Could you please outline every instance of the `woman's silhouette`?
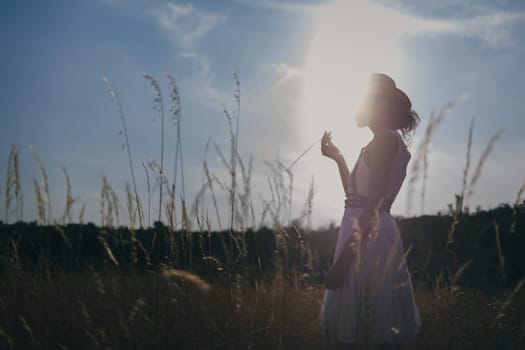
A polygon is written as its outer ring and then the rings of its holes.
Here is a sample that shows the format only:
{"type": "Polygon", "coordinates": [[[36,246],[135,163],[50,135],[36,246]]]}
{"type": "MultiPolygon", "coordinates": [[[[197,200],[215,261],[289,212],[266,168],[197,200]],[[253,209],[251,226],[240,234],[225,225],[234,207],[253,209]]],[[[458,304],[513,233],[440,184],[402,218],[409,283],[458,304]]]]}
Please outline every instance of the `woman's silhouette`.
{"type": "Polygon", "coordinates": [[[325,131],[322,140],[322,154],[337,163],[346,198],[344,215],[341,224],[334,256],[334,262],[326,278],[327,289],[324,296],[320,315],[323,331],[343,344],[363,343],[389,346],[414,340],[420,328],[420,318],[414,298],[412,283],[405,261],[405,254],[398,227],[389,211],[405,177],[410,155],[403,138],[418,125],[419,117],[412,109],[411,101],[406,94],[396,87],[394,80],[385,74],[373,74],[370,78],[369,88],[362,109],[355,120],[360,127],[369,127],[373,133],[373,140],[362,149],[353,169],[349,171],[344,158],[332,141],[330,133],[325,131]]]}

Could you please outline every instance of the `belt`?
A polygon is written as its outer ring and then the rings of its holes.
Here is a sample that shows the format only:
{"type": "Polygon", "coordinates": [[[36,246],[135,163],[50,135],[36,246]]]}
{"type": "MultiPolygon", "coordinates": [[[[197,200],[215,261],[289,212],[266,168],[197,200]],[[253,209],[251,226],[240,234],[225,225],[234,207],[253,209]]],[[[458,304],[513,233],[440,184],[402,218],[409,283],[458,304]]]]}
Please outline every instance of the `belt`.
{"type": "MultiPolygon", "coordinates": [[[[366,196],[360,195],[356,193],[350,193],[346,195],[345,204],[345,208],[364,208],[366,205],[368,201],[368,197],[366,196]]],[[[387,198],[386,198],[379,209],[379,211],[385,212],[389,213],[392,205],[392,201],[387,198]]]]}

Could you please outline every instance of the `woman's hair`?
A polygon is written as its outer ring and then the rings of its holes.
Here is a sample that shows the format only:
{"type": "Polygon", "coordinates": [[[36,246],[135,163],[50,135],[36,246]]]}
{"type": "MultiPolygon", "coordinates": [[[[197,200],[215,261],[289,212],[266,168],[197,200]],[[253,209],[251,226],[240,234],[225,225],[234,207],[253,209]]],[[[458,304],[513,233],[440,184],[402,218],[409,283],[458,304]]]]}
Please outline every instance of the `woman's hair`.
{"type": "Polygon", "coordinates": [[[384,116],[388,118],[385,122],[390,126],[395,129],[401,130],[402,133],[405,138],[417,127],[420,121],[420,117],[412,108],[411,102],[407,95],[400,89],[396,88],[392,97],[386,99],[390,100],[389,114],[384,116]]]}
{"type": "Polygon", "coordinates": [[[396,87],[394,80],[387,75],[381,73],[371,74],[368,96],[370,98],[371,108],[377,111],[375,118],[377,118],[378,114],[382,116],[381,121],[386,124],[389,128],[401,130],[404,138],[408,138],[408,136],[418,125],[420,121],[420,117],[412,108],[412,104],[409,98],[403,91],[396,87]]]}
{"type": "Polygon", "coordinates": [[[420,118],[418,114],[415,110],[411,109],[410,108],[410,112],[408,114],[406,121],[405,126],[401,128],[402,133],[405,138],[406,138],[408,134],[414,131],[419,124],[420,122],[420,118]]]}

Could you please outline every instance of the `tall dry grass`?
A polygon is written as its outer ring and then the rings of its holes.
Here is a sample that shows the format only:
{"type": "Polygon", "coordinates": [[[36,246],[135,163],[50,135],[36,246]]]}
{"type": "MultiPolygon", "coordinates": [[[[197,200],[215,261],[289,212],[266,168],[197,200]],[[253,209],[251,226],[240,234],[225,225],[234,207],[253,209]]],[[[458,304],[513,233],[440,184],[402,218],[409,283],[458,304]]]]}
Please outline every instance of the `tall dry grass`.
{"type": "Polygon", "coordinates": [[[63,224],[71,223],[72,219],[72,215],[73,205],[76,201],[72,194],[71,182],[70,177],[67,171],[65,166],[62,166],[62,171],[63,171],[66,182],[66,201],[63,215],[62,216],[62,220],[63,224]]]}
{"type": "Polygon", "coordinates": [[[15,214],[15,219],[19,221],[23,220],[23,194],[21,184],[19,168],[19,152],[15,145],[12,145],[9,154],[8,159],[6,179],[5,198],[5,222],[8,223],[11,215],[15,214]],[[15,204],[14,213],[10,209],[13,198],[14,194],[15,204]]]}
{"type": "Polygon", "coordinates": [[[125,148],[127,151],[128,158],[134,193],[135,197],[136,207],[138,211],[138,215],[140,227],[144,226],[142,220],[142,212],[141,205],[138,193],[137,188],[132,156],[129,139],[126,120],[118,95],[116,91],[110,82],[107,78],[103,76],[102,78],[109,92],[117,112],[122,124],[122,129],[119,134],[124,136],[124,142],[121,148],[125,148]]]}
{"type": "Polygon", "coordinates": [[[159,182],[159,202],[158,221],[161,222],[162,220],[163,196],[163,188],[164,182],[161,178],[165,176],[164,173],[164,148],[165,144],[164,139],[164,105],[162,93],[159,85],[156,79],[152,75],[148,74],[143,74],[143,77],[151,83],[152,89],[154,97],[154,105],[153,109],[159,113],[160,123],[160,164],[158,168],[159,178],[161,179],[159,182]]]}
{"type": "Polygon", "coordinates": [[[459,102],[459,98],[448,103],[438,111],[432,110],[423,136],[415,151],[415,155],[411,161],[410,174],[407,183],[408,192],[407,199],[407,212],[409,216],[411,213],[413,198],[416,184],[420,181],[421,185],[420,196],[421,212],[423,212],[424,208],[426,189],[426,185],[428,177],[428,156],[430,152],[430,144],[433,136],[441,124],[459,102]]]}
{"type": "MultiPolygon", "coordinates": [[[[30,348],[53,348],[76,349],[90,348],[221,349],[339,349],[336,343],[320,334],[317,320],[323,289],[304,280],[276,276],[272,281],[251,283],[238,274],[227,283],[210,282],[186,271],[168,269],[157,273],[125,275],[113,272],[97,272],[78,274],[56,274],[52,277],[10,274],[0,286],[0,344],[5,348],[23,349],[30,348]]],[[[438,279],[433,290],[416,289],[416,301],[419,306],[423,324],[423,332],[417,341],[401,348],[408,349],[518,349],[524,344],[523,314],[525,310],[523,280],[506,294],[488,296],[479,291],[460,288],[438,279]]]]}
{"type": "Polygon", "coordinates": [[[2,300],[0,318],[0,344],[10,344],[19,348],[54,348],[77,349],[91,348],[222,349],[312,349],[322,347],[335,348],[334,344],[317,334],[316,314],[321,294],[321,290],[291,287],[285,280],[249,285],[241,277],[235,278],[230,285],[211,284],[186,271],[166,270],[155,274],[125,276],[113,273],[98,273],[78,275],[62,274],[50,280],[44,277],[34,278],[12,276],[9,280],[9,289],[0,286],[2,300]]]}
{"type": "Polygon", "coordinates": [[[477,163],[473,175],[468,182],[468,177],[471,161],[471,150],[473,141],[474,119],[472,119],[469,129],[468,137],[466,158],[462,181],[462,185],[460,194],[455,196],[455,207],[452,211],[453,217],[446,244],[447,246],[453,242],[453,237],[461,216],[465,211],[469,211],[466,202],[470,196],[471,197],[474,192],[475,186],[481,175],[483,168],[487,161],[490,154],[495,146],[497,141],[503,134],[505,130],[497,130],[489,140],[477,163]]]}
{"type": "Polygon", "coordinates": [[[51,208],[51,204],[49,188],[47,173],[45,167],[41,158],[37,150],[32,146],[30,146],[31,151],[38,163],[40,172],[41,180],[40,182],[41,188],[37,189],[36,182],[35,178],[33,178],[35,186],[35,194],[37,194],[37,201],[39,213],[44,215],[40,218],[45,222],[51,222],[52,215],[51,208]],[[42,209],[45,205],[46,210],[42,209]]]}
{"type": "Polygon", "coordinates": [[[37,205],[38,221],[39,224],[45,224],[47,223],[46,218],[45,205],[45,201],[38,182],[34,176],[33,175],[33,179],[34,191],[37,205]]]}
{"type": "Polygon", "coordinates": [[[112,227],[115,225],[120,226],[119,203],[119,199],[116,193],[111,186],[106,176],[102,174],[101,179],[102,185],[100,195],[100,207],[101,227],[112,227]]]}
{"type": "Polygon", "coordinates": [[[519,204],[520,204],[522,199],[522,195],[525,191],[525,182],[524,182],[518,191],[516,197],[513,207],[513,222],[511,226],[510,231],[511,234],[515,234],[516,232],[517,216],[519,204]]]}
{"type": "Polygon", "coordinates": [[[477,182],[481,175],[483,167],[485,164],[489,156],[496,144],[499,139],[504,134],[504,130],[500,129],[495,132],[491,137],[488,142],[477,163],[474,173],[470,181],[468,190],[467,194],[467,198],[471,196],[474,192],[475,186],[477,182]]]}
{"type": "Polygon", "coordinates": [[[165,73],[165,75],[169,83],[171,104],[170,107],[170,111],[172,114],[172,120],[176,128],[176,144],[174,162],[174,167],[171,200],[171,209],[172,215],[175,215],[175,206],[177,195],[176,189],[179,170],[179,163],[180,165],[180,173],[182,192],[182,200],[186,200],[185,187],[184,166],[182,144],[181,121],[182,119],[181,104],[179,92],[176,81],[172,75],[165,73]]]}

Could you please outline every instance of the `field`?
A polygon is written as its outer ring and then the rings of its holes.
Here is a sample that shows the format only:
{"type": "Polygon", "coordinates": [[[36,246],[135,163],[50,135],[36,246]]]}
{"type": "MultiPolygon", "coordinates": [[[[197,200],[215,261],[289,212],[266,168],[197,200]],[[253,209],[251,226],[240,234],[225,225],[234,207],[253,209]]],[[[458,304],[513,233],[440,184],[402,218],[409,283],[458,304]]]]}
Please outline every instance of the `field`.
{"type": "MultiPolygon", "coordinates": [[[[179,251],[166,260],[158,259],[166,247],[162,247],[147,258],[139,253],[133,257],[133,250],[125,229],[89,232],[85,225],[83,234],[75,234],[80,225],[61,227],[70,239],[68,247],[55,226],[41,227],[37,230],[29,224],[2,225],[2,237],[12,236],[7,242],[18,240],[17,249],[4,250],[0,306],[2,310],[0,323],[3,348],[63,348],[74,349],[119,348],[162,349],[180,348],[189,349],[245,349],[300,349],[337,348],[337,344],[320,334],[318,326],[318,313],[323,292],[321,263],[310,258],[324,254],[320,251],[300,254],[289,248],[299,245],[299,240],[289,239],[286,247],[268,239],[273,232],[264,230],[252,234],[257,245],[271,244],[280,250],[272,259],[272,251],[246,249],[247,254],[237,262],[225,257],[223,263],[196,254],[190,259],[188,250],[180,247],[190,246],[185,232],[174,233],[179,251]],[[306,261],[311,269],[301,273],[301,261],[306,261]],[[250,262],[259,253],[263,265],[250,262]],[[27,238],[32,231],[41,239],[27,238]],[[82,255],[79,249],[83,246],[89,247],[82,255]],[[75,253],[61,254],[61,250],[75,253]]],[[[406,347],[412,349],[520,349],[525,342],[525,310],[523,280],[516,282],[522,271],[517,273],[506,288],[502,283],[499,267],[490,273],[484,264],[472,265],[448,277],[439,266],[442,256],[428,261],[425,274],[417,270],[419,250],[410,259],[423,326],[423,332],[417,343],[406,347]]],[[[316,232],[304,237],[305,247],[317,240],[325,240],[328,252],[333,248],[333,232],[316,232]]],[[[400,222],[400,226],[429,225],[423,218],[400,222]]],[[[523,261],[507,259],[506,271],[513,271],[523,261]]],[[[137,231],[136,242],[144,242],[151,236],[137,231]]],[[[228,233],[213,233],[213,242],[220,246],[219,236],[228,233]]],[[[169,237],[169,230],[163,236],[157,225],[159,242],[169,237]]],[[[498,260],[497,251],[493,253],[488,266],[498,260]]],[[[506,253],[512,256],[510,246],[504,244],[506,253]]],[[[194,242],[198,242],[200,234],[194,233],[194,242]]],[[[452,218],[440,218],[444,225],[452,218]]],[[[204,253],[208,252],[209,246],[204,245],[204,253]]]]}
{"type": "MultiPolygon", "coordinates": [[[[149,210],[137,192],[133,161],[125,121],[116,92],[105,80],[121,118],[132,182],[126,184],[125,199],[121,199],[103,177],[100,206],[101,225],[83,224],[81,207],[77,224],[72,217],[73,200],[68,174],[64,168],[68,187],[65,210],[61,218],[51,217],[47,177],[42,160],[34,151],[41,170],[41,181],[34,180],[38,222],[8,224],[22,214],[23,198],[19,180],[18,151],[13,145],[7,167],[5,217],[0,227],[0,349],[333,349],[339,345],[322,335],[318,326],[318,316],[323,290],[323,278],[333,254],[337,227],[314,230],[308,225],[314,193],[312,188],[300,217],[291,220],[292,184],[293,172],[277,161],[273,166],[273,176],[269,181],[272,198],[265,203],[257,221],[250,193],[251,166],[240,157],[237,145],[239,114],[225,112],[230,134],[229,155],[214,146],[227,171],[227,179],[221,179],[203,162],[203,187],[190,207],[184,199],[177,200],[175,185],[179,183],[184,191],[181,133],[179,124],[173,183],[165,179],[163,162],[149,164],[164,211],[158,213],[160,221],[150,227],[146,224],[149,210]],[[211,229],[210,219],[199,210],[203,199],[215,204],[217,220],[229,228],[217,231],[211,229]],[[223,191],[228,199],[228,216],[221,218],[216,203],[216,191],[223,191]],[[125,216],[127,226],[119,224],[125,216]]],[[[467,158],[462,191],[447,214],[398,219],[407,252],[424,329],[416,343],[406,345],[406,349],[523,349],[525,345],[525,263],[521,249],[525,243],[525,203],[520,199],[524,188],[519,189],[516,202],[488,211],[471,211],[463,205],[463,200],[474,187],[490,152],[501,133],[497,132],[488,144],[471,177],[469,176],[473,123],[468,140],[467,158]]],[[[428,164],[428,145],[433,133],[446,114],[448,106],[431,118],[414,158],[408,184],[412,191],[421,181],[423,198],[428,164]]],[[[169,76],[172,90],[170,96],[175,107],[179,102],[175,81],[169,76]]],[[[163,103],[154,77],[147,76],[153,87],[157,102],[163,103]]],[[[239,82],[234,74],[237,89],[234,96],[239,105],[239,82]]],[[[180,109],[174,107],[174,117],[180,119],[180,109]]],[[[148,192],[148,204],[154,192],[148,192]]]]}
{"type": "MultiPolygon", "coordinates": [[[[126,276],[113,273],[71,274],[49,277],[10,276],[2,282],[2,348],[53,348],[86,349],[111,348],[170,349],[180,348],[189,349],[337,349],[336,344],[321,336],[316,325],[322,291],[321,287],[275,278],[272,282],[251,284],[239,278],[227,282],[208,284],[188,276],[166,272],[162,274],[145,274],[126,276]]],[[[489,297],[476,290],[461,290],[453,292],[446,288],[438,290],[417,289],[417,300],[421,313],[424,331],[418,342],[407,348],[414,349],[518,349],[523,347],[523,312],[525,308],[523,294],[515,299],[503,319],[497,320],[498,312],[505,300],[498,296],[489,297]]]]}

